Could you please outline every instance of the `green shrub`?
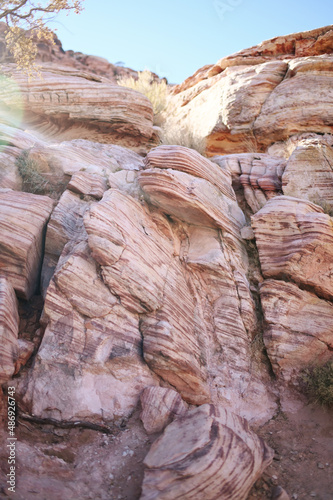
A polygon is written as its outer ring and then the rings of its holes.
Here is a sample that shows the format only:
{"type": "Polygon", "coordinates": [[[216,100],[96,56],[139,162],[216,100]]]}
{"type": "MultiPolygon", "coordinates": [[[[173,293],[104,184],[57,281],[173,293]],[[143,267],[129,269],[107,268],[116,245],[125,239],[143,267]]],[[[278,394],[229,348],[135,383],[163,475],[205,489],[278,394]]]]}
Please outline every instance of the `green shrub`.
{"type": "Polygon", "coordinates": [[[330,361],[321,366],[313,366],[308,368],[303,371],[301,378],[305,391],[315,402],[328,407],[333,407],[333,361],[330,361]]]}
{"type": "Polygon", "coordinates": [[[25,150],[16,160],[16,164],[23,182],[23,186],[22,190],[26,192],[37,194],[45,194],[49,192],[49,183],[41,173],[38,166],[37,162],[29,157],[29,152],[25,150]]]}
{"type": "Polygon", "coordinates": [[[149,99],[152,104],[154,115],[154,123],[157,124],[161,123],[162,119],[162,114],[166,108],[168,96],[169,93],[167,84],[165,80],[155,80],[153,75],[150,71],[146,70],[142,72],[138,72],[138,78],[136,79],[132,77],[122,77],[118,79],[118,84],[122,86],[127,87],[142,93],[149,99]]]}

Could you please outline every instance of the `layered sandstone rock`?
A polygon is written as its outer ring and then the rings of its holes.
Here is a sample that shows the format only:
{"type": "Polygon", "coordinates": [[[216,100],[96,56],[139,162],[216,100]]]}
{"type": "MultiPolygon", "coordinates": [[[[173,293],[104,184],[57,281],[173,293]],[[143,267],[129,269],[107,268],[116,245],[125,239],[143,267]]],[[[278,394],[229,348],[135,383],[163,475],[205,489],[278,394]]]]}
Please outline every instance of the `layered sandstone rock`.
{"type": "Polygon", "coordinates": [[[333,304],[316,296],[312,293],[299,289],[295,284],[274,280],[267,280],[259,287],[265,322],[264,339],[265,345],[275,373],[279,377],[288,382],[292,381],[297,384],[301,370],[314,364],[321,365],[333,358],[333,304]]]}
{"type": "Polygon", "coordinates": [[[318,56],[319,55],[333,52],[333,45],[332,41],[333,33],[333,26],[327,26],[313,30],[276,37],[272,39],[264,41],[258,45],[240,51],[236,53],[221,59],[214,65],[209,65],[200,69],[191,77],[190,77],[182,84],[175,86],[174,93],[179,93],[194,85],[202,79],[209,78],[231,66],[256,65],[276,59],[290,59],[298,57],[318,56]]]}
{"type": "Polygon", "coordinates": [[[277,195],[282,194],[282,175],[285,169],[286,160],[266,154],[258,153],[244,153],[242,154],[236,154],[220,156],[214,156],[211,160],[219,165],[222,169],[230,172],[232,176],[232,185],[237,191],[241,187],[243,191],[245,199],[252,212],[254,213],[264,206],[267,200],[277,195]]]}
{"type": "Polygon", "coordinates": [[[18,335],[19,319],[17,305],[17,300],[12,286],[9,280],[5,276],[0,276],[0,355],[0,382],[3,383],[11,378],[15,371],[15,367],[18,351],[18,335]]]}
{"type": "Polygon", "coordinates": [[[318,138],[314,139],[306,139],[300,142],[288,160],[287,165],[282,177],[283,191],[285,195],[307,199],[318,204],[326,204],[330,210],[333,206],[333,153],[331,145],[327,141],[318,138]]]}
{"type": "Polygon", "coordinates": [[[139,395],[146,386],[156,384],[156,380],[142,360],[141,353],[141,339],[137,317],[119,305],[115,296],[111,294],[99,278],[86,245],[81,243],[76,246],[70,255],[63,256],[54,279],[50,283],[46,297],[43,321],[47,326],[33,369],[29,374],[26,391],[23,400],[26,409],[38,417],[69,421],[84,421],[92,423],[112,423],[130,415],[138,403],[139,395]],[[69,282],[71,286],[71,292],[67,286],[69,282]]]}
{"type": "Polygon", "coordinates": [[[38,285],[39,276],[43,246],[44,229],[53,208],[53,200],[45,196],[40,196],[27,193],[18,192],[7,190],[0,190],[0,237],[1,259],[1,271],[3,275],[7,276],[10,282],[18,294],[22,297],[28,299],[34,294],[38,285]]]}
{"type": "Polygon", "coordinates": [[[246,499],[252,485],[273,459],[273,451],[249,429],[247,422],[236,415],[223,409],[218,409],[211,405],[204,405],[197,409],[191,410],[184,416],[171,423],[165,430],[163,435],[155,441],[144,461],[146,468],[142,489],[141,500],[152,500],[156,499],[169,500],[176,498],[190,499],[203,498],[210,500],[217,498],[228,498],[236,500],[246,499]]]}
{"type": "Polygon", "coordinates": [[[224,58],[215,65],[204,67],[182,84],[177,86],[173,90],[174,95],[170,102],[170,112],[167,122],[167,126],[183,130],[190,130],[198,142],[206,138],[206,152],[210,155],[264,151],[274,142],[288,139],[292,135],[303,131],[316,132],[321,134],[332,133],[332,61],[333,33],[332,26],[316,30],[280,37],[263,42],[259,45],[224,58]]]}
{"type": "Polygon", "coordinates": [[[140,399],[142,410],[140,417],[143,423],[144,427],[148,434],[160,432],[174,419],[185,414],[187,410],[187,406],[183,401],[178,393],[174,390],[161,387],[148,387],[141,394],[140,399]]]}
{"type": "MultiPolygon", "coordinates": [[[[7,70],[20,89],[17,93],[22,103],[24,114],[23,121],[26,126],[32,127],[47,137],[54,140],[83,139],[95,140],[105,143],[116,143],[140,150],[144,150],[153,134],[153,115],[151,103],[144,95],[130,89],[113,84],[101,77],[70,68],[42,64],[41,71],[42,78],[30,80],[9,65],[7,70]]],[[[3,99],[4,104],[13,110],[21,105],[13,101],[12,92],[8,91],[8,95],[4,92],[3,99]]]]}
{"type": "Polygon", "coordinates": [[[252,225],[254,229],[263,277],[290,280],[302,287],[314,291],[318,296],[328,299],[333,299],[333,279],[332,275],[333,265],[333,231],[331,218],[323,212],[322,208],[310,202],[286,196],[280,196],[269,200],[263,208],[252,217],[252,225]]]}

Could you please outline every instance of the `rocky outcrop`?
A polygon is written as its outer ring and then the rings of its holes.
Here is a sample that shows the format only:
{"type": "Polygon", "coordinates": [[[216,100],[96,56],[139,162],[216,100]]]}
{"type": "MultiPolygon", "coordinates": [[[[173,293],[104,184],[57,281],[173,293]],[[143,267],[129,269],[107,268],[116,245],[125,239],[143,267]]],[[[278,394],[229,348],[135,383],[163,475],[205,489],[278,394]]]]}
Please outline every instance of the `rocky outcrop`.
{"type": "Polygon", "coordinates": [[[333,262],[333,232],[331,218],[323,212],[322,208],[307,201],[285,196],[280,196],[269,200],[263,208],[252,217],[252,226],[254,230],[259,254],[261,269],[265,278],[274,278],[290,280],[303,288],[314,291],[318,296],[328,299],[333,299],[333,280],[332,276],[333,262]]]}
{"type": "Polygon", "coordinates": [[[190,499],[203,498],[210,500],[217,498],[228,498],[236,500],[246,499],[252,485],[271,461],[273,457],[273,451],[264,444],[249,428],[245,421],[232,413],[222,409],[219,410],[212,405],[204,405],[197,409],[191,410],[183,417],[177,419],[166,428],[163,435],[155,441],[144,461],[146,468],[142,489],[141,500],[152,500],[156,499],[169,500],[176,498],[190,499]]]}
{"type": "Polygon", "coordinates": [[[319,138],[305,139],[298,144],[288,160],[287,165],[282,177],[283,192],[287,195],[308,200],[320,205],[322,204],[329,209],[333,209],[333,151],[330,143],[324,139],[319,138]]]}
{"type": "Polygon", "coordinates": [[[190,129],[197,142],[206,139],[206,151],[210,157],[217,154],[244,153],[254,151],[264,152],[274,142],[288,139],[292,135],[303,131],[316,132],[321,134],[332,133],[332,106],[330,105],[332,88],[332,64],[333,30],[331,26],[320,29],[276,38],[222,59],[213,66],[203,68],[182,84],[173,89],[174,95],[170,103],[170,115],[167,122],[168,127],[182,129],[190,129]]]}
{"type": "MultiPolygon", "coordinates": [[[[104,77],[111,81],[112,83],[116,83],[119,77],[136,77],[138,72],[130,68],[124,67],[119,61],[119,64],[113,64],[104,58],[92,55],[88,55],[81,52],[76,52],[72,50],[68,50],[64,51],[62,44],[58,37],[53,33],[54,44],[47,40],[42,40],[36,39],[37,47],[37,53],[36,57],[37,65],[41,63],[52,63],[58,66],[65,66],[70,68],[88,72],[104,77]]],[[[6,27],[6,23],[0,22],[0,59],[2,63],[13,63],[13,57],[6,47],[4,41],[6,27]]]]}
{"type": "MultiPolygon", "coordinates": [[[[9,65],[6,69],[19,88],[16,92],[24,110],[23,122],[26,127],[33,128],[45,137],[58,141],[76,139],[87,139],[105,143],[113,143],[123,145],[141,151],[145,150],[153,134],[153,114],[151,102],[142,94],[127,88],[113,84],[101,77],[70,68],[41,65],[41,78],[30,80],[9,65]]],[[[3,94],[3,102],[11,111],[21,105],[13,99],[13,88],[3,94]]]]}
{"type": "MultiPolygon", "coordinates": [[[[180,125],[196,138],[206,139],[211,160],[184,146],[169,145],[152,148],[151,106],[135,93],[115,87],[104,75],[111,69],[94,58],[65,54],[75,65],[53,67],[62,58],[59,46],[42,48],[45,79],[26,82],[19,76],[26,112],[24,118],[13,82],[2,86],[1,103],[0,145],[0,298],[1,374],[0,406],[5,407],[7,383],[14,386],[19,410],[17,446],[22,466],[32,456],[29,467],[18,468],[18,499],[27,494],[46,497],[119,498],[165,499],[266,498],[283,494],[285,482],[272,491],[277,463],[248,498],[250,488],[272,459],[272,451],[250,430],[247,421],[276,443],[268,422],[274,415],[277,430],[283,412],[303,406],[302,370],[332,360],[333,255],[332,196],[333,142],[330,101],[332,68],[331,27],[311,32],[274,39],[200,70],[173,95],[174,112],[168,119],[169,126],[180,125]],[[26,434],[41,441],[37,447],[26,445],[26,434]],[[93,448],[86,440],[90,432],[95,434],[93,448]],[[118,145],[125,143],[145,156],[118,145]],[[20,126],[39,129],[29,132],[16,128],[20,126]],[[6,113],[16,107],[16,117],[6,113]],[[82,69],[86,63],[94,73],[82,69]]],[[[0,451],[0,462],[8,463],[4,453],[0,451]]]]}
{"type": "Polygon", "coordinates": [[[28,299],[34,294],[38,285],[39,276],[43,247],[43,240],[45,227],[53,208],[53,200],[47,197],[7,190],[0,190],[0,223],[1,273],[6,276],[18,294],[22,297],[28,299]]]}
{"type": "Polygon", "coordinates": [[[266,154],[258,153],[244,153],[242,154],[236,154],[220,156],[214,156],[211,160],[219,165],[223,170],[231,173],[233,186],[236,191],[242,190],[242,195],[245,199],[252,212],[255,213],[263,207],[268,200],[277,195],[282,194],[282,175],[285,169],[286,163],[284,159],[266,154]]]}
{"type": "Polygon", "coordinates": [[[14,373],[18,350],[18,338],[19,320],[16,297],[12,286],[7,278],[0,276],[0,355],[0,383],[2,384],[11,378],[14,373]]]}
{"type": "Polygon", "coordinates": [[[171,389],[153,386],[145,389],[140,396],[142,411],[140,416],[145,429],[148,434],[160,432],[175,418],[179,417],[185,414],[187,410],[187,407],[177,392],[171,389]]]}
{"type": "Polygon", "coordinates": [[[189,78],[182,84],[175,86],[174,93],[178,93],[183,91],[194,85],[202,79],[209,78],[231,66],[255,65],[277,59],[290,59],[302,57],[315,56],[333,52],[332,34],[333,28],[331,25],[313,30],[276,37],[272,39],[264,41],[258,45],[240,51],[236,53],[221,59],[214,65],[208,65],[198,70],[193,76],[189,78]]]}
{"type": "Polygon", "coordinates": [[[287,382],[292,381],[297,385],[301,371],[309,366],[324,364],[333,357],[333,304],[319,298],[314,294],[300,289],[294,284],[275,280],[267,280],[259,287],[265,322],[264,341],[275,374],[287,382]]]}

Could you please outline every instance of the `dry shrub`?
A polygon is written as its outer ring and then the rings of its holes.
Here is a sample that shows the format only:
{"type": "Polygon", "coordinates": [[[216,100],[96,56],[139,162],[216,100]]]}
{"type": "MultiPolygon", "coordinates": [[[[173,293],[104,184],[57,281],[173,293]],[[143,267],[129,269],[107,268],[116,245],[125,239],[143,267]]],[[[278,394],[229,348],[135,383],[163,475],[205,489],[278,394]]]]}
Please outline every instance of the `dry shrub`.
{"type": "Polygon", "coordinates": [[[58,199],[66,187],[66,182],[61,178],[55,181],[50,182],[47,178],[48,174],[41,172],[38,163],[33,159],[29,157],[29,151],[23,150],[16,160],[16,163],[18,170],[23,182],[22,189],[25,192],[42,195],[46,195],[54,199],[58,199]]]}
{"type": "Polygon", "coordinates": [[[135,90],[145,95],[149,99],[152,104],[154,115],[154,124],[159,125],[163,120],[162,115],[167,105],[167,101],[169,92],[167,84],[165,80],[156,80],[151,72],[147,70],[138,73],[138,78],[136,79],[132,77],[121,77],[117,80],[119,85],[135,90]]]}
{"type": "Polygon", "coordinates": [[[306,392],[312,400],[324,406],[333,407],[333,361],[330,361],[321,366],[313,366],[304,370],[301,377],[302,384],[306,392]]]}
{"type": "Polygon", "coordinates": [[[162,144],[167,145],[178,145],[186,147],[198,151],[201,155],[205,155],[206,145],[206,139],[203,137],[199,137],[194,134],[189,128],[179,126],[175,124],[171,126],[163,126],[161,135],[160,139],[162,144]]]}

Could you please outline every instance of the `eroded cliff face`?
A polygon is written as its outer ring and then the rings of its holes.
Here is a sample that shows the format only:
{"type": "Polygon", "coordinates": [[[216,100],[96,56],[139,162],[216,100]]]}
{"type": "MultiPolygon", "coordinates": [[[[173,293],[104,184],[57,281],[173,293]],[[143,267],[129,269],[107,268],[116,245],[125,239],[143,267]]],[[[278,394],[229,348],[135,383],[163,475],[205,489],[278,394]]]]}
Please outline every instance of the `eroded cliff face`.
{"type": "MultiPolygon", "coordinates": [[[[2,413],[6,424],[7,386],[14,387],[18,407],[17,442],[18,462],[15,498],[188,499],[222,499],[271,498],[270,484],[259,492],[251,488],[273,460],[274,450],[252,430],[273,424],[282,414],[305,404],[300,389],[302,370],[313,364],[322,365],[333,358],[333,235],[331,214],[333,199],[333,126],[329,116],[331,29],[323,29],[274,40],[222,60],[218,65],[199,73],[176,89],[174,119],[195,131],[206,124],[195,115],[214,118],[202,133],[208,140],[208,153],[219,152],[210,159],[180,145],[151,147],[153,134],[151,105],[144,96],[111,84],[91,73],[49,65],[43,67],[44,80],[29,82],[15,73],[24,106],[22,120],[30,132],[14,123],[10,111],[18,107],[7,84],[2,87],[0,140],[0,310],[2,413]],[[255,137],[258,150],[248,152],[246,142],[255,137]],[[304,106],[304,95],[310,100],[309,81],[312,86],[311,106],[304,106]],[[41,178],[37,193],[28,192],[41,178]]],[[[1,451],[2,491],[6,495],[7,453],[1,451]]],[[[324,493],[328,491],[327,481],[320,479],[324,493]]]]}
{"type": "Polygon", "coordinates": [[[207,139],[207,155],[249,152],[265,152],[268,147],[278,141],[284,141],[294,135],[304,132],[331,133],[332,121],[332,71],[333,65],[332,26],[306,32],[275,38],[222,59],[214,65],[204,67],[183,83],[173,88],[174,96],[170,104],[171,113],[168,122],[168,127],[177,127],[190,128],[197,140],[207,139]]]}

